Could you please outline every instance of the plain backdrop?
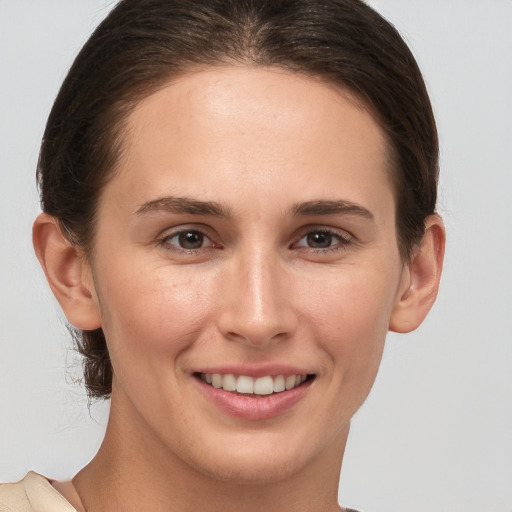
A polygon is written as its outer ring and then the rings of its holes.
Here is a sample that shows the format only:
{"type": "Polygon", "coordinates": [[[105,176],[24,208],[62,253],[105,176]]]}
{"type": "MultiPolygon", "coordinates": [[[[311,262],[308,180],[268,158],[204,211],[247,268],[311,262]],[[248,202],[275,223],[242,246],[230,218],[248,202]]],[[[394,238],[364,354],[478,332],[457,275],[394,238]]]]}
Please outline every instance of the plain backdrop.
{"type": "MultiPolygon", "coordinates": [[[[354,420],[341,478],[340,501],[368,512],[512,512],[512,0],[374,0],[369,2],[395,25],[409,43],[423,70],[437,116],[441,145],[441,176],[439,209],[447,224],[448,238],[445,270],[438,302],[422,328],[410,335],[389,337],[380,374],[371,395],[354,420]]],[[[57,90],[79,48],[113,3],[106,0],[0,0],[0,463],[0,482],[20,479],[30,468],[54,478],[69,478],[92,457],[102,438],[109,404],[95,404],[89,408],[83,389],[74,382],[80,377],[80,366],[68,337],[63,319],[43,277],[31,247],[31,224],[39,209],[34,173],[43,128],[57,90]]]]}

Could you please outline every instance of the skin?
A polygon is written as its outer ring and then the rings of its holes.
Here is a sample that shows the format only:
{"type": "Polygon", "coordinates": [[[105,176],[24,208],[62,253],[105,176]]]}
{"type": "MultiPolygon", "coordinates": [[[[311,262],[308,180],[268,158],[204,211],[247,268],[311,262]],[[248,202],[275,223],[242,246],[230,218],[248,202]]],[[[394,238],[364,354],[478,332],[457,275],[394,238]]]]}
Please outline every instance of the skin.
{"type": "Polygon", "coordinates": [[[417,328],[430,308],[437,292],[444,244],[443,224],[435,215],[426,220],[426,236],[407,265],[400,259],[395,228],[395,201],[391,183],[387,141],[375,119],[346,92],[324,83],[276,69],[223,67],[186,74],[140,103],[127,120],[124,152],[113,179],[106,185],[100,200],[93,254],[89,261],[61,235],[55,220],[43,213],[36,222],[33,241],[50,283],[70,322],[82,329],[103,328],[114,368],[111,414],[104,443],[95,459],[73,480],[86,510],[221,511],[317,511],[336,510],[339,475],[351,418],[366,398],[374,382],[388,329],[404,332],[417,328]],[[254,421],[227,415],[202,394],[195,372],[224,365],[254,366],[277,363],[291,365],[316,376],[301,401],[272,419],[254,421]],[[196,248],[180,247],[180,232],[197,242],[196,248]],[[191,213],[190,199],[199,209],[191,213]]]}

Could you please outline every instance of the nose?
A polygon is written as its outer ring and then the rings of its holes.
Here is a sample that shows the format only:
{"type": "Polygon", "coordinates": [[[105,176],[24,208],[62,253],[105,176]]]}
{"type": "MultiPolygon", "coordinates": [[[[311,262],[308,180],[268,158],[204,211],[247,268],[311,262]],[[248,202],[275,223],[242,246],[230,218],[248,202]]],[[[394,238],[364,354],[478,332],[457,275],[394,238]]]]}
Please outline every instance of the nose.
{"type": "Polygon", "coordinates": [[[292,336],[297,326],[297,316],[293,306],[293,298],[290,292],[290,280],[285,269],[279,259],[271,254],[261,252],[241,255],[230,262],[229,268],[224,275],[225,280],[222,284],[222,297],[220,301],[221,309],[218,319],[218,326],[223,336],[227,339],[235,341],[242,341],[253,347],[265,347],[276,341],[286,339],[292,336]]]}

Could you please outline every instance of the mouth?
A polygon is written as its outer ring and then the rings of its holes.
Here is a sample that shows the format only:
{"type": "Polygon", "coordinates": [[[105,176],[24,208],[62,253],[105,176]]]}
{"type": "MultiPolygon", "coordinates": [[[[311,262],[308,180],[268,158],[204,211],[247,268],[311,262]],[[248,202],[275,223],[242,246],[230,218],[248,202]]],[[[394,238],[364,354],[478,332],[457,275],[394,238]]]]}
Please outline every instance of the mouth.
{"type": "Polygon", "coordinates": [[[196,373],[196,377],[200,379],[205,383],[216,389],[220,389],[233,394],[255,397],[265,397],[271,395],[275,395],[296,389],[305,383],[311,381],[315,378],[315,374],[302,374],[280,375],[273,376],[269,375],[255,378],[247,375],[242,375],[211,373],[196,373]]]}

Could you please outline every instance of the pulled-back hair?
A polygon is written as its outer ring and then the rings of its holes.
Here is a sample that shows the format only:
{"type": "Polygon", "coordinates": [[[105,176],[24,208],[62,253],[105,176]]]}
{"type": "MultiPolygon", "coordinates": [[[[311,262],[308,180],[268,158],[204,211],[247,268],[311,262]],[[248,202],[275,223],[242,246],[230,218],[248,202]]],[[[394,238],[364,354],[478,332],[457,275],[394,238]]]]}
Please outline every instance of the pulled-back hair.
{"type": "MultiPolygon", "coordinates": [[[[251,66],[272,66],[319,78],[349,90],[374,115],[387,137],[392,154],[392,177],[396,201],[397,242],[403,260],[407,261],[415,245],[423,237],[425,217],[435,212],[438,169],[438,139],[432,109],[420,71],[409,49],[393,26],[360,0],[121,0],[94,32],[75,60],[59,92],[49,117],[43,139],[37,173],[43,211],[57,218],[63,231],[72,243],[83,249],[87,257],[93,257],[96,210],[102,189],[112,176],[122,148],[123,124],[128,114],[137,103],[168,83],[173,77],[191,70],[224,64],[241,64],[251,66]]],[[[107,397],[111,394],[112,370],[103,330],[74,332],[78,348],[84,358],[84,377],[90,397],[107,397]]]]}

